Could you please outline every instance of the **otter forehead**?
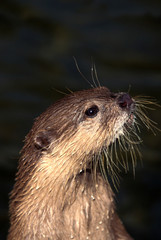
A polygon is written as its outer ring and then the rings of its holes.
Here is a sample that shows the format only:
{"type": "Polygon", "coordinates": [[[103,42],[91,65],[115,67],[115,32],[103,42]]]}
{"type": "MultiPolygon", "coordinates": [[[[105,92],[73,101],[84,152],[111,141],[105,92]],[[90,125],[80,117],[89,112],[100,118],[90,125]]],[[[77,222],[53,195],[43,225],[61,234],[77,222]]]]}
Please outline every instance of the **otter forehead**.
{"type": "Polygon", "coordinates": [[[109,89],[105,87],[100,87],[96,88],[80,91],[75,92],[71,94],[69,100],[70,98],[72,99],[76,98],[82,100],[92,100],[93,98],[98,99],[109,99],[111,95],[111,93],[109,89]]]}
{"type": "Polygon", "coordinates": [[[102,104],[111,101],[113,101],[113,98],[114,94],[110,92],[110,91],[108,88],[104,87],[98,87],[100,88],[96,88],[85,90],[74,92],[70,94],[59,100],[50,107],[49,110],[50,113],[58,116],[69,111],[69,112],[68,116],[73,113],[81,111],[83,107],[85,107],[95,102],[102,104]]]}
{"type": "Polygon", "coordinates": [[[78,106],[80,106],[89,102],[91,102],[95,100],[102,101],[106,102],[106,101],[110,100],[111,96],[113,96],[113,92],[112,94],[109,89],[105,87],[100,87],[98,88],[89,89],[87,90],[77,91],[70,94],[67,94],[66,96],[59,100],[51,106],[50,111],[53,110],[54,112],[56,111],[60,112],[61,111],[63,105],[63,110],[68,109],[70,109],[70,111],[74,110],[74,108],[78,109],[78,106]]]}

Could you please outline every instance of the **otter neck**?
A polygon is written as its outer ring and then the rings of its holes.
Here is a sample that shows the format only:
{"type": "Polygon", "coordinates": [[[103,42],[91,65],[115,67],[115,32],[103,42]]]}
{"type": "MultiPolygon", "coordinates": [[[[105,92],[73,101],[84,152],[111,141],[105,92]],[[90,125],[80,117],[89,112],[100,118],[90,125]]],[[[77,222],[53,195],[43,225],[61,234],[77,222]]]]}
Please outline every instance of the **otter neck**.
{"type": "MultiPolygon", "coordinates": [[[[42,164],[40,171],[44,171],[42,182],[39,180],[37,175],[34,176],[28,184],[32,184],[32,189],[25,190],[24,200],[20,203],[17,210],[22,210],[23,217],[19,213],[19,219],[20,225],[23,229],[24,234],[28,234],[28,227],[30,230],[30,235],[28,239],[71,239],[73,235],[74,239],[85,239],[90,235],[90,230],[101,223],[102,229],[106,229],[105,236],[110,236],[111,233],[107,232],[107,223],[110,227],[110,223],[113,219],[114,210],[113,195],[110,187],[99,174],[95,183],[92,174],[93,173],[85,172],[74,177],[68,180],[64,188],[63,182],[55,178],[55,182],[50,183],[51,175],[49,178],[49,169],[48,172],[42,164]],[[58,225],[62,232],[58,238],[54,235],[58,227],[58,225]],[[63,225],[65,221],[68,227],[65,234],[63,232],[63,225]],[[59,192],[55,191],[59,186],[60,188],[59,192]],[[86,226],[86,228],[83,228],[82,223],[86,226]],[[79,238],[80,234],[83,238],[79,238]],[[99,215],[101,211],[103,214],[99,215]],[[94,216],[91,215],[95,212],[94,216]],[[39,224],[37,223],[39,218],[39,224]]],[[[21,239],[25,239],[26,236],[22,234],[21,239]]],[[[16,228],[16,224],[12,226],[16,228]]],[[[94,235],[92,239],[96,239],[94,235]]],[[[54,174],[51,171],[50,174],[54,174]]]]}

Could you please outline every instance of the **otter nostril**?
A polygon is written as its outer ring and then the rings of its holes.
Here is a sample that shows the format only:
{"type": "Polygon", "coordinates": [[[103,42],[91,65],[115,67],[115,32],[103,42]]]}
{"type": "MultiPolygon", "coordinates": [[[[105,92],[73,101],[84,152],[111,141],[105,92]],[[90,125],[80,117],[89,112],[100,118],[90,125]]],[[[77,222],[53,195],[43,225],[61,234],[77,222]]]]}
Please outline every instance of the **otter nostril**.
{"type": "Polygon", "coordinates": [[[118,102],[118,103],[121,108],[129,108],[133,103],[133,101],[129,94],[125,93],[123,93],[120,97],[119,95],[118,102]]]}

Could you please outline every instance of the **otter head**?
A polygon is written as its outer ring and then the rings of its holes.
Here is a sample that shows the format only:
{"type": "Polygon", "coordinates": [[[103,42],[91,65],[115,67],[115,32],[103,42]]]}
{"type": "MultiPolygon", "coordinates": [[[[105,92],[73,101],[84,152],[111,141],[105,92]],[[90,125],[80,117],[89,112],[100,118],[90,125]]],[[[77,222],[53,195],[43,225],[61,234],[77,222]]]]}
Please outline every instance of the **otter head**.
{"type": "Polygon", "coordinates": [[[99,154],[102,150],[107,147],[122,135],[124,135],[128,128],[130,129],[134,122],[135,101],[126,93],[119,93],[115,94],[109,91],[109,89],[105,87],[100,87],[92,89],[76,92],[66,96],[62,99],[51,106],[37,119],[32,130],[31,129],[33,140],[31,143],[37,152],[41,152],[43,160],[43,157],[50,159],[51,163],[57,168],[65,166],[64,169],[73,169],[75,173],[80,170],[80,164],[85,164],[92,159],[92,156],[99,154]]]}

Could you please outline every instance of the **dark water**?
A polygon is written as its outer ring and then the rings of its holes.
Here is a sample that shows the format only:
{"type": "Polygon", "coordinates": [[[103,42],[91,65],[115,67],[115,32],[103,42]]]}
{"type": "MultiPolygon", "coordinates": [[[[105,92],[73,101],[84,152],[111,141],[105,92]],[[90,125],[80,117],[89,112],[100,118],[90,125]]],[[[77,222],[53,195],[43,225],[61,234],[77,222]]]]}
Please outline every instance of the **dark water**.
{"type": "MultiPolygon", "coordinates": [[[[130,92],[133,96],[138,94],[154,96],[161,103],[161,1],[157,0],[150,1],[146,0],[135,1],[99,0],[74,1],[26,0],[17,1],[3,0],[0,3],[0,104],[1,108],[0,127],[0,187],[1,191],[0,212],[0,239],[5,239],[8,227],[8,195],[13,185],[19,151],[23,145],[22,141],[31,127],[34,118],[38,115],[51,103],[62,96],[55,89],[67,92],[66,87],[72,90],[90,88],[89,84],[81,77],[76,68],[73,58],[75,56],[83,73],[91,82],[91,66],[93,58],[96,65],[100,82],[114,91],[127,91],[130,87],[130,92]]],[[[143,167],[139,164],[134,179],[131,172],[123,177],[117,203],[120,215],[134,239],[161,239],[161,151],[160,147],[161,137],[160,133],[155,136],[143,129],[142,136],[144,143],[141,148],[143,153],[143,167]]],[[[161,109],[149,113],[151,118],[161,124],[161,109]]]]}

